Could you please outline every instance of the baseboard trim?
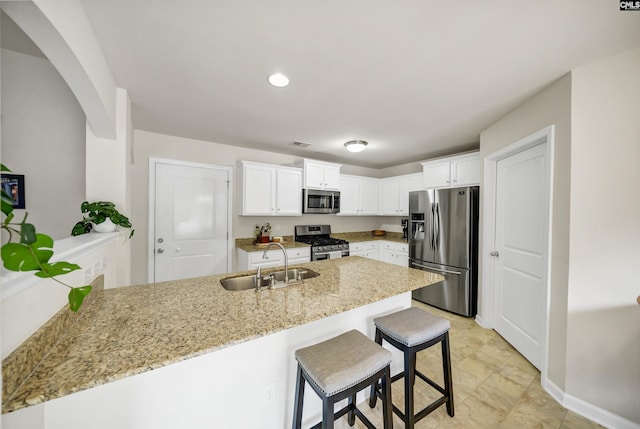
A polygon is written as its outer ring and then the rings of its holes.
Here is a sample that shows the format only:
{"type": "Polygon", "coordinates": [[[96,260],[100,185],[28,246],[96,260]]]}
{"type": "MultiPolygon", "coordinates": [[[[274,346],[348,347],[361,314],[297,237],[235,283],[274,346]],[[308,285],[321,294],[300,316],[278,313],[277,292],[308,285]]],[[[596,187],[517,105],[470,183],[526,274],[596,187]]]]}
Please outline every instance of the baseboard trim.
{"type": "Polygon", "coordinates": [[[637,423],[615,414],[565,392],[547,378],[544,378],[541,383],[543,388],[558,402],[564,407],[576,413],[608,428],[617,429],[640,429],[640,424],[637,423]]]}
{"type": "Polygon", "coordinates": [[[475,318],[476,323],[480,326],[485,329],[492,329],[492,327],[484,323],[484,321],[480,315],[476,315],[475,318]]]}

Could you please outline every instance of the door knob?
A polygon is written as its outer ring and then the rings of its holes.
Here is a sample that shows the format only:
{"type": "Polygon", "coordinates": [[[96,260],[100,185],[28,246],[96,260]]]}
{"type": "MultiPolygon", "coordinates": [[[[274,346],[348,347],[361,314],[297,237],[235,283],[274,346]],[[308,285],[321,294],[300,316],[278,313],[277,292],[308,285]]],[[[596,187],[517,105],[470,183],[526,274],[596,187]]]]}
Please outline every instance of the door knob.
{"type": "Polygon", "coordinates": [[[157,250],[157,254],[158,253],[160,254],[164,252],[164,249],[160,248],[158,248],[157,250]]]}
{"type": "Polygon", "coordinates": [[[489,253],[491,254],[490,255],[495,257],[499,257],[499,252],[497,251],[493,251],[489,253]]]}

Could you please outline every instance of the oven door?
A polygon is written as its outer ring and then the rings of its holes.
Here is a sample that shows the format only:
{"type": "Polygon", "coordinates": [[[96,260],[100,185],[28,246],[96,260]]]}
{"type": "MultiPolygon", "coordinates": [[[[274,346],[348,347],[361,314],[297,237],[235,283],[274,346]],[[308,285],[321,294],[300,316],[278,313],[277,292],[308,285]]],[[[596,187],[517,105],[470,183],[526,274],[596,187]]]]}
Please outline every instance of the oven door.
{"type": "Polygon", "coordinates": [[[340,258],[349,256],[349,250],[339,250],[335,251],[317,252],[312,252],[312,261],[326,260],[340,258]]]}

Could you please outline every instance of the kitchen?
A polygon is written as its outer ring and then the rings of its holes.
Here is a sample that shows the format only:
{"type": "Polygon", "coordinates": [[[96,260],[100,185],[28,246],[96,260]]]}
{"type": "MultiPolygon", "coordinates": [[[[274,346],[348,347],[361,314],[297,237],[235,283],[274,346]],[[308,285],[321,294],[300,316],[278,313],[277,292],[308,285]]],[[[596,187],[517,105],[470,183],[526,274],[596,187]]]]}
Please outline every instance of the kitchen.
{"type": "MultiPolygon", "coordinates": [[[[558,334],[551,338],[551,355],[549,373],[559,390],[567,393],[578,404],[585,400],[617,415],[626,415],[628,419],[636,419],[617,403],[611,403],[596,392],[591,392],[588,386],[605,386],[605,392],[612,392],[609,382],[599,377],[604,367],[624,369],[634,375],[635,369],[628,364],[603,358],[585,362],[577,357],[595,354],[596,346],[585,340],[593,337],[593,329],[602,334],[605,328],[631,327],[621,330],[618,348],[634,355],[632,326],[637,326],[635,309],[626,307],[627,297],[634,289],[628,267],[619,271],[626,274],[618,281],[619,294],[613,297],[599,289],[608,281],[609,270],[593,268],[590,255],[585,254],[590,245],[605,244],[609,248],[627,249],[634,256],[634,247],[629,245],[626,237],[635,237],[637,226],[628,220],[637,210],[636,203],[626,199],[616,211],[620,225],[631,225],[624,234],[603,238],[592,237],[591,226],[604,215],[593,207],[585,193],[594,187],[600,189],[617,178],[616,183],[627,185],[635,182],[638,173],[635,167],[618,168],[634,160],[633,137],[625,136],[623,130],[631,130],[632,120],[608,119],[607,112],[598,111],[591,101],[611,92],[597,89],[612,86],[619,67],[637,67],[636,57],[629,55],[589,66],[575,67],[571,73],[525,101],[513,112],[504,114],[494,126],[487,127],[480,135],[480,151],[482,159],[501,148],[552,123],[557,123],[554,195],[555,212],[552,269],[558,269],[551,274],[554,294],[551,298],[552,330],[558,334]],[[606,154],[598,152],[595,137],[604,132],[614,137],[608,145],[606,154]],[[586,315],[594,316],[602,324],[594,327],[586,315]],[[625,346],[625,337],[631,345],[625,346]]],[[[243,159],[282,165],[292,165],[298,157],[272,152],[230,146],[132,128],[134,162],[128,174],[132,198],[130,213],[141,235],[130,243],[132,256],[130,282],[119,280],[119,284],[146,282],[147,240],[146,234],[148,165],[146,159],[151,156],[215,164],[232,165],[243,159]]],[[[106,161],[117,171],[126,171],[126,148],[117,154],[121,158],[111,159],[97,140],[87,146],[87,176],[87,195],[105,195],[109,199],[127,201],[125,187],[103,185],[94,172],[102,170],[106,161]]],[[[379,229],[384,225],[399,225],[399,219],[368,216],[350,218],[330,216],[334,232],[343,232],[379,229]]],[[[344,167],[344,173],[378,178],[419,172],[419,166],[405,165],[373,169],[351,165],[344,167]]],[[[249,237],[255,227],[256,219],[235,217],[231,236],[239,238],[249,237]]],[[[277,235],[290,235],[299,219],[289,218],[273,223],[277,235]]],[[[637,112],[637,106],[623,96],[628,86],[611,102],[625,112],[637,112]]],[[[628,374],[620,377],[617,386],[627,386],[627,398],[637,392],[630,383],[634,378],[628,374]]],[[[303,224],[326,223],[327,218],[320,215],[305,215],[303,224]]]]}

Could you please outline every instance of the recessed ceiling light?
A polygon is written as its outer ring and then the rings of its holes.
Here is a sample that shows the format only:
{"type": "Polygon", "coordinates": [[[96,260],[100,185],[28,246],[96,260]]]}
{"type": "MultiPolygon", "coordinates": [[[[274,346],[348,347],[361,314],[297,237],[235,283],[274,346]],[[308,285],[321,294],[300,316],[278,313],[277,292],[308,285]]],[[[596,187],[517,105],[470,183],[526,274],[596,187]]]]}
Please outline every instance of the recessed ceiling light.
{"type": "Polygon", "coordinates": [[[289,84],[289,80],[288,77],[280,73],[276,73],[269,76],[268,80],[270,84],[276,87],[285,87],[289,84]]]}
{"type": "Polygon", "coordinates": [[[369,143],[363,140],[353,140],[348,142],[344,143],[344,145],[348,151],[353,152],[360,152],[364,150],[368,144],[369,143]]]}

